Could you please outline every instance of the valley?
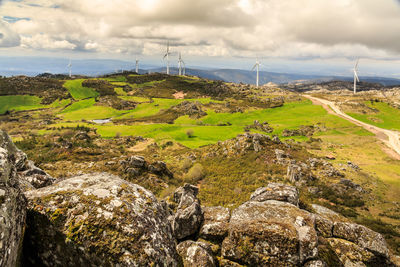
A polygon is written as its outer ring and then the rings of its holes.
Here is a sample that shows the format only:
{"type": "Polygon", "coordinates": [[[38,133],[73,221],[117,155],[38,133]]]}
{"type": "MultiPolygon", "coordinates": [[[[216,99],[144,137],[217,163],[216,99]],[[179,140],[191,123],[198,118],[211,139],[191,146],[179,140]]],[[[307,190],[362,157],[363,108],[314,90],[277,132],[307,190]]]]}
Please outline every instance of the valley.
{"type": "MultiPolygon", "coordinates": [[[[400,251],[400,171],[399,146],[400,88],[390,88],[379,90],[366,90],[355,95],[341,87],[334,89],[322,84],[309,90],[296,90],[276,85],[253,86],[205,79],[194,76],[167,75],[158,73],[139,75],[131,71],[94,78],[82,76],[72,77],[23,77],[1,78],[0,88],[0,129],[8,133],[17,147],[41,169],[56,181],[67,184],[68,178],[85,174],[106,173],[119,176],[118,186],[124,187],[123,180],[137,184],[154,193],[159,201],[169,201],[177,190],[186,184],[197,185],[199,202],[205,206],[220,206],[234,212],[259,188],[274,183],[281,183],[295,187],[299,191],[298,206],[308,212],[316,212],[314,205],[326,207],[348,220],[367,227],[383,235],[388,243],[394,262],[400,251]]],[[[331,250],[321,247],[324,262],[332,261],[331,250]]],[[[241,258],[236,262],[248,264],[251,260],[241,258]]],[[[107,185],[107,179],[100,175],[98,180],[107,185]]],[[[221,251],[217,250],[215,255],[223,261],[221,251]]],[[[36,191],[27,190],[34,196],[36,191]]]]}

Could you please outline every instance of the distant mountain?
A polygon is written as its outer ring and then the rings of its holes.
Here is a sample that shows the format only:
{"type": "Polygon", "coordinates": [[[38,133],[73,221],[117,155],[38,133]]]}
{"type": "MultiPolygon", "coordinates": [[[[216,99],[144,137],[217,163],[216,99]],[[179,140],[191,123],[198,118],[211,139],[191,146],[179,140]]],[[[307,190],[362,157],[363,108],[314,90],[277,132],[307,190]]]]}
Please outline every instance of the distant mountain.
{"type": "MultiPolygon", "coordinates": [[[[1,57],[0,64],[0,75],[7,76],[24,75],[35,76],[41,73],[67,74],[68,70],[67,68],[68,60],[64,58],[14,57],[1,57]]],[[[104,59],[82,59],[82,60],[72,60],[72,73],[90,76],[96,76],[124,70],[131,70],[134,66],[134,62],[120,60],[104,59]]],[[[256,79],[256,71],[236,69],[209,69],[196,67],[186,69],[187,74],[209,79],[239,83],[254,84],[256,79]]],[[[343,81],[352,81],[353,77],[337,76],[310,75],[291,73],[283,73],[260,71],[260,84],[265,84],[271,82],[279,84],[298,83],[315,83],[332,81],[336,80],[343,81]]],[[[367,77],[360,76],[361,81],[373,83],[379,83],[386,86],[400,85],[400,79],[365,76],[367,77]]],[[[141,63],[139,73],[143,74],[150,72],[165,72],[165,67],[156,67],[152,65],[141,63]]],[[[178,73],[178,69],[174,67],[170,69],[172,75],[178,73]]]]}
{"type": "MultiPolygon", "coordinates": [[[[271,82],[279,84],[298,83],[317,83],[333,81],[353,81],[353,77],[337,76],[306,75],[302,74],[280,73],[260,71],[259,75],[260,77],[260,84],[265,84],[271,82]]],[[[256,72],[252,71],[236,69],[224,69],[206,70],[186,68],[186,74],[214,80],[221,80],[227,82],[254,84],[256,80],[256,72]]],[[[400,79],[380,77],[360,76],[360,80],[370,83],[378,83],[387,86],[400,85],[400,79]]],[[[157,68],[150,70],[154,72],[165,72],[165,68],[157,68]]],[[[170,74],[178,74],[178,69],[176,68],[170,68],[170,74]]]]}

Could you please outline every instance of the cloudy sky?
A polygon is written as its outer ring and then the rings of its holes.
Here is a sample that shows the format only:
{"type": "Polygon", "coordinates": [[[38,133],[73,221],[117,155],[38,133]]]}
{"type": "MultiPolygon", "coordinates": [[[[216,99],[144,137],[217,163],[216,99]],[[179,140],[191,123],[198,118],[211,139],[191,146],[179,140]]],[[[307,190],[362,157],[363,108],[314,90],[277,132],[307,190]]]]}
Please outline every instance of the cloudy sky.
{"type": "Polygon", "coordinates": [[[158,63],[168,40],[176,54],[179,50],[193,65],[213,65],[223,67],[229,66],[247,68],[258,56],[264,61],[264,70],[279,70],[287,66],[304,67],[317,70],[324,66],[330,67],[339,66],[345,71],[350,68],[355,58],[360,57],[366,74],[383,74],[400,77],[400,0],[195,0],[0,0],[0,55],[69,57],[78,58],[105,58],[128,59],[138,56],[153,63],[158,63]],[[380,70],[374,70],[378,65],[380,70]]]}

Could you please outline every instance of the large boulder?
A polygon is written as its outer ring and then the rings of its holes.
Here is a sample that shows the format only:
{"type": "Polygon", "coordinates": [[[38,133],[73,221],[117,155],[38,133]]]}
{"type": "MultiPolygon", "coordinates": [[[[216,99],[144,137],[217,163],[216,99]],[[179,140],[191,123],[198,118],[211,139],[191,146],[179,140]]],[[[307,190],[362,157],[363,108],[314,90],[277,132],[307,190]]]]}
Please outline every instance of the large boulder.
{"type": "Polygon", "coordinates": [[[299,201],[298,191],[296,187],[283,184],[279,183],[270,183],[265,187],[263,187],[256,189],[256,191],[251,195],[250,200],[252,201],[256,201],[261,202],[269,200],[275,200],[287,202],[297,206],[299,201]]]}
{"type": "Polygon", "coordinates": [[[182,258],[184,267],[212,267],[216,266],[215,260],[212,255],[212,251],[209,245],[203,242],[196,242],[188,240],[181,243],[177,245],[177,250],[179,254],[182,258]]]}
{"type": "Polygon", "coordinates": [[[17,266],[19,261],[25,227],[26,211],[26,200],[21,191],[16,174],[16,164],[18,161],[18,150],[12,142],[8,135],[4,132],[0,130],[0,266],[17,266]]]}
{"type": "Polygon", "coordinates": [[[231,217],[229,225],[229,232],[222,245],[222,256],[227,259],[236,262],[250,265],[265,266],[296,266],[316,257],[318,253],[317,246],[317,236],[314,226],[314,216],[310,213],[300,209],[296,206],[290,203],[273,200],[267,200],[263,202],[250,201],[243,204],[233,211],[231,217]]]}
{"type": "Polygon", "coordinates": [[[202,238],[208,240],[222,241],[225,236],[226,236],[228,232],[228,228],[230,217],[230,212],[228,208],[221,207],[220,205],[216,207],[203,207],[204,217],[204,221],[201,227],[199,235],[202,238]]]}
{"type": "Polygon", "coordinates": [[[26,192],[29,201],[28,210],[28,223],[26,243],[24,250],[27,265],[56,266],[147,266],[152,264],[163,266],[176,266],[178,262],[178,256],[176,250],[176,242],[165,210],[152,193],[140,186],[128,182],[110,174],[101,173],[99,174],[89,174],[73,177],[43,188],[26,192]]]}
{"type": "Polygon", "coordinates": [[[199,199],[197,197],[198,191],[197,187],[189,184],[185,184],[184,186],[178,188],[174,193],[173,200],[177,206],[175,214],[171,216],[170,220],[172,225],[173,230],[177,239],[179,240],[188,237],[197,233],[203,221],[203,214],[200,203],[199,199]]]}
{"type": "Polygon", "coordinates": [[[344,266],[362,266],[374,264],[377,265],[390,266],[394,265],[391,260],[388,246],[383,236],[380,234],[364,226],[350,222],[350,221],[339,214],[327,208],[313,204],[312,206],[316,214],[316,228],[319,236],[326,239],[333,252],[344,266]]]}

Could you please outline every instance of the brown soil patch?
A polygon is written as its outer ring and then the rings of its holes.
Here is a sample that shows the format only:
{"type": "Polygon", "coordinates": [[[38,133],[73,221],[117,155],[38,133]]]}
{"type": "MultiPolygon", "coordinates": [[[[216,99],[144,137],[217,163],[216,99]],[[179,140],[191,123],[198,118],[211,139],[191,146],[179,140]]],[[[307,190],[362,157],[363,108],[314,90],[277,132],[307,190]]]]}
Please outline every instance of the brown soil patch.
{"type": "Polygon", "coordinates": [[[174,94],[173,95],[175,99],[184,99],[184,98],[186,95],[187,94],[182,92],[184,91],[180,91],[174,94]]]}

